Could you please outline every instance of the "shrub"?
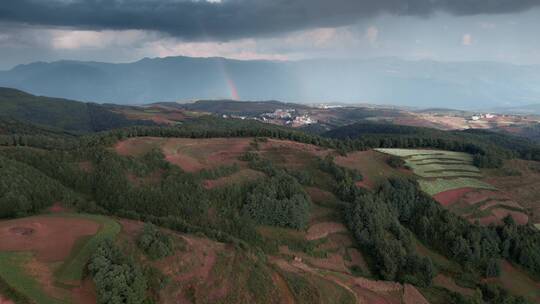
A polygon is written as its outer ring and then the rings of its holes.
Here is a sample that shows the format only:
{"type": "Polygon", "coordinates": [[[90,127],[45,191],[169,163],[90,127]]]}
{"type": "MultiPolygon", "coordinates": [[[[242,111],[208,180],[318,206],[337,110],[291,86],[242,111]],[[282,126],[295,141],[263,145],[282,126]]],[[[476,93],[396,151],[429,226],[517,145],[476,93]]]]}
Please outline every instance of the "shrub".
{"type": "Polygon", "coordinates": [[[405,161],[401,158],[396,156],[391,156],[387,158],[386,163],[390,166],[394,168],[400,168],[404,166],[405,165],[405,161]]]}
{"type": "Polygon", "coordinates": [[[166,234],[158,230],[154,225],[150,224],[146,224],[143,229],[138,238],[137,243],[139,247],[146,255],[152,259],[159,259],[171,255],[173,252],[173,246],[172,239],[166,234]]]}

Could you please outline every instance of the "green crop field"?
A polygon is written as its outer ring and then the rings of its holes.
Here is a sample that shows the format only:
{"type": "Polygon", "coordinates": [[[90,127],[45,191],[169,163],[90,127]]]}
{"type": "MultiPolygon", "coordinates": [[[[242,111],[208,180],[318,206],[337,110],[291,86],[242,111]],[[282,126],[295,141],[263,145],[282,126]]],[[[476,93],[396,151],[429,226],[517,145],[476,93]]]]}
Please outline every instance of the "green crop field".
{"type": "Polygon", "coordinates": [[[412,170],[414,174],[420,177],[419,183],[422,189],[427,193],[431,195],[446,191],[467,187],[485,189],[495,189],[494,187],[479,180],[482,176],[479,169],[473,165],[473,159],[471,155],[466,153],[449,151],[435,150],[395,149],[376,149],[377,151],[394,156],[400,157],[405,161],[405,165],[412,170]]]}
{"type": "Polygon", "coordinates": [[[402,157],[413,157],[413,159],[436,158],[448,158],[460,160],[461,159],[468,160],[472,160],[472,156],[466,153],[460,152],[449,151],[439,150],[433,150],[411,149],[392,149],[380,148],[378,149],[374,149],[380,152],[397,156],[402,157]]]}
{"type": "Polygon", "coordinates": [[[414,173],[424,178],[440,178],[444,177],[445,178],[462,177],[477,178],[481,177],[481,174],[475,172],[459,171],[437,171],[433,172],[416,172],[414,173]]]}
{"type": "Polygon", "coordinates": [[[436,171],[446,171],[444,170],[453,171],[460,171],[479,172],[478,168],[472,165],[468,164],[456,163],[444,164],[440,163],[420,164],[409,162],[409,167],[415,171],[429,172],[436,171]]]}
{"type": "Polygon", "coordinates": [[[75,247],[72,251],[70,256],[62,265],[55,274],[56,278],[63,283],[67,283],[75,281],[80,281],[83,277],[83,270],[90,256],[101,240],[109,238],[113,238],[120,232],[121,228],[120,224],[108,217],[96,215],[82,214],[67,214],[62,216],[83,218],[97,222],[101,224],[99,231],[94,235],[90,237],[81,239],[77,242],[75,247]]]}
{"type": "Polygon", "coordinates": [[[440,178],[436,179],[422,179],[418,181],[422,190],[430,195],[434,195],[441,192],[462,188],[468,187],[469,188],[476,188],[483,189],[496,190],[496,188],[491,185],[474,178],[461,178],[447,179],[440,178]]]}

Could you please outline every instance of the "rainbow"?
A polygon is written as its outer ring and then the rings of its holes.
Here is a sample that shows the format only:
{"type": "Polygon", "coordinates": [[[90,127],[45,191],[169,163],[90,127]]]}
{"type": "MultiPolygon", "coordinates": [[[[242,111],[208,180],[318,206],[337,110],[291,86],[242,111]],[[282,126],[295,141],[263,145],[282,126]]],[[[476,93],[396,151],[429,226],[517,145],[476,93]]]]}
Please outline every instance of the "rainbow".
{"type": "Polygon", "coordinates": [[[230,94],[230,98],[233,100],[240,100],[240,98],[237,87],[233,79],[230,75],[228,71],[225,63],[223,59],[219,59],[219,65],[230,94]]]}

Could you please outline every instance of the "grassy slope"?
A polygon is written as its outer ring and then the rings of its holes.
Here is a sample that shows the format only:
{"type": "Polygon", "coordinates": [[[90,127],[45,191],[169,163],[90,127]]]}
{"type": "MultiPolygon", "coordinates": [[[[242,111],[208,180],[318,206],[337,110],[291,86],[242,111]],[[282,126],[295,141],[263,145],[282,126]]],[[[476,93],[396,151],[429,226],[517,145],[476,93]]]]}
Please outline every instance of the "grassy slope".
{"type": "Polygon", "coordinates": [[[57,280],[66,283],[82,280],[83,276],[84,268],[90,256],[100,242],[101,241],[108,238],[113,238],[120,232],[121,228],[119,224],[110,218],[104,216],[84,214],[67,214],[63,216],[87,219],[100,223],[101,226],[98,233],[88,238],[81,239],[81,241],[77,243],[70,256],[58,270],[55,274],[57,280]]]}
{"type": "Polygon", "coordinates": [[[27,298],[40,304],[57,304],[62,303],[60,300],[52,298],[45,293],[37,281],[33,277],[28,275],[23,266],[32,258],[32,254],[27,252],[23,253],[15,252],[0,252],[0,277],[12,288],[27,298]]]}
{"type": "Polygon", "coordinates": [[[535,224],[540,224],[540,203],[538,199],[540,192],[540,166],[539,162],[520,160],[510,160],[505,162],[503,168],[499,169],[485,169],[481,171],[485,177],[485,181],[495,186],[509,195],[511,198],[530,211],[531,222],[535,224]]]}

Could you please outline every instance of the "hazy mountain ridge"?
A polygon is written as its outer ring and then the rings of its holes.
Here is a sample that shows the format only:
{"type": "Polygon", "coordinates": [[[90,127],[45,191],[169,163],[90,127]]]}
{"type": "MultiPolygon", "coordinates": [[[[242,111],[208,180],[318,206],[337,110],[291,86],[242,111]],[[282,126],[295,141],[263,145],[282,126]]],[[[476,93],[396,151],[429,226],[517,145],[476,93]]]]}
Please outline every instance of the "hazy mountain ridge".
{"type": "Polygon", "coordinates": [[[282,62],[274,61],[244,61],[216,58],[169,57],[152,59],[146,58],[136,62],[115,64],[95,62],[63,61],[48,63],[41,62],[18,66],[8,71],[0,72],[0,86],[14,87],[37,94],[89,101],[123,103],[132,104],[191,99],[210,99],[235,97],[235,90],[241,100],[279,100],[293,102],[363,102],[432,107],[460,108],[464,109],[501,107],[511,105],[524,105],[540,103],[540,69],[536,66],[522,66],[490,62],[459,62],[407,61],[394,58],[384,58],[369,60],[313,60],[282,62]]]}

